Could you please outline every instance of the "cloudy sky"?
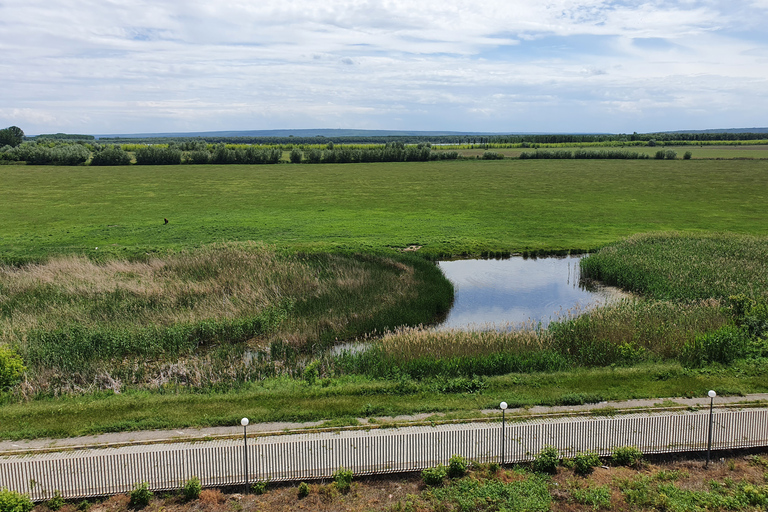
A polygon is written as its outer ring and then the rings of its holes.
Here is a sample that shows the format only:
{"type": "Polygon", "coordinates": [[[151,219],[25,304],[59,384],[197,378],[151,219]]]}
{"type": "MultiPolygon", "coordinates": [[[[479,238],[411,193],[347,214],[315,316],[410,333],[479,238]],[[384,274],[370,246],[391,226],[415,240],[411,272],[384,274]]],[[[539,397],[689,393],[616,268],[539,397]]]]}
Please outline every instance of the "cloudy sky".
{"type": "Polygon", "coordinates": [[[151,132],[307,128],[403,129],[502,132],[646,132],[668,130],[768,126],[768,0],[382,0],[129,0],[0,0],[0,127],[18,125],[28,134],[60,132],[97,134],[151,132]]]}

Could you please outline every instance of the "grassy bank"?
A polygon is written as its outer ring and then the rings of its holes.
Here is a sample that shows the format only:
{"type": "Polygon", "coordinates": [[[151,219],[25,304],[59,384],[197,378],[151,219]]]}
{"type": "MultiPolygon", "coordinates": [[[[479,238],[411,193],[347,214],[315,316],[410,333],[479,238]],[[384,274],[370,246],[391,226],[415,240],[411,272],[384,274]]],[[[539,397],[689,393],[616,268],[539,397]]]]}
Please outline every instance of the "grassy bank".
{"type": "Polygon", "coordinates": [[[3,166],[0,193],[0,256],[6,262],[42,260],[53,254],[85,254],[100,261],[110,258],[149,258],[158,251],[181,250],[221,241],[258,240],[284,248],[309,251],[365,251],[418,245],[425,254],[479,254],[483,252],[548,251],[597,248],[639,232],[669,230],[693,232],[726,231],[765,235],[768,217],[763,198],[765,163],[757,161],[534,161],[506,160],[325,165],[230,166],[143,166],[110,168],[25,166],[3,166]]]}

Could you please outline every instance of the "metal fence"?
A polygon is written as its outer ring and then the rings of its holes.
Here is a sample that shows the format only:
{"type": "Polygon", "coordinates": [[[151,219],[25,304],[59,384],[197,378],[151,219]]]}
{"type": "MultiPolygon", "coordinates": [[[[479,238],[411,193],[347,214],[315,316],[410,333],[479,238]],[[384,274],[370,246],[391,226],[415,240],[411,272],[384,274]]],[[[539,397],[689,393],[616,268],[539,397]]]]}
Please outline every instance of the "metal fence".
{"type": "MultiPolygon", "coordinates": [[[[476,462],[499,462],[502,458],[502,428],[500,423],[479,424],[302,434],[249,438],[246,449],[243,439],[233,440],[82,450],[34,455],[0,457],[0,486],[28,494],[36,501],[50,499],[57,490],[64,498],[80,498],[128,492],[138,483],[147,482],[152,490],[177,489],[195,475],[207,487],[245,484],[244,455],[247,449],[249,481],[293,481],[329,478],[341,466],[361,475],[417,471],[447,462],[452,455],[458,454],[476,462]]],[[[506,424],[504,460],[508,463],[530,461],[547,445],[555,446],[565,458],[583,451],[593,451],[605,457],[617,446],[635,446],[645,454],[702,451],[707,447],[709,412],[691,414],[568,419],[506,424]]],[[[712,449],[718,450],[768,446],[768,409],[715,412],[712,449]]]]}

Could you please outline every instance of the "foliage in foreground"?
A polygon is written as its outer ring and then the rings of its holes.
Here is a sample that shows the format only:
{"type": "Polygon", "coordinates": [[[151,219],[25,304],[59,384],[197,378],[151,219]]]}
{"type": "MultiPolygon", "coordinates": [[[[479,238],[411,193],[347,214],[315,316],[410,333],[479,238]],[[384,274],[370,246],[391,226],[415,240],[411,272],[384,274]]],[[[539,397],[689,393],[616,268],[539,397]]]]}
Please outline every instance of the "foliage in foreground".
{"type": "Polygon", "coordinates": [[[29,512],[34,506],[32,501],[28,495],[9,490],[6,488],[0,488],[0,512],[29,512]]]}

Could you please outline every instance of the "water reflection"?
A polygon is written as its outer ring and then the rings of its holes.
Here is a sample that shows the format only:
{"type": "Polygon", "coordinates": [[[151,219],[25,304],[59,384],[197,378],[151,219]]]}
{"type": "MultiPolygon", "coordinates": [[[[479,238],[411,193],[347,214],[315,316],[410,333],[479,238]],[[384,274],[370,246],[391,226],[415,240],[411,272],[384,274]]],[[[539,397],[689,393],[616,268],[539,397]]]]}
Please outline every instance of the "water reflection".
{"type": "Polygon", "coordinates": [[[601,287],[586,287],[580,283],[579,261],[583,256],[569,256],[560,258],[525,259],[519,256],[503,260],[464,260],[440,262],[439,266],[455,288],[455,298],[453,308],[439,328],[453,328],[488,327],[531,322],[545,326],[559,315],[573,309],[582,309],[602,304],[618,296],[618,290],[601,287]]]}

